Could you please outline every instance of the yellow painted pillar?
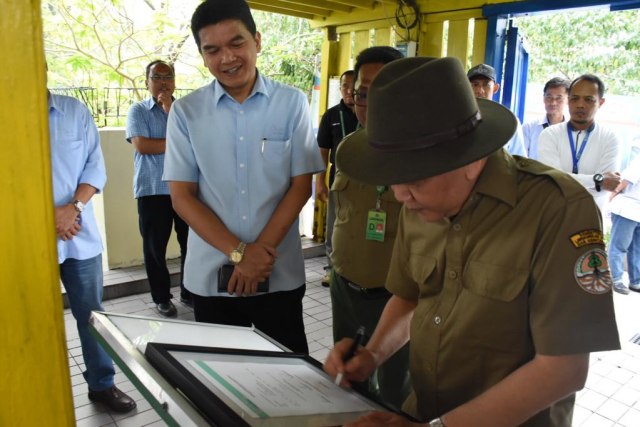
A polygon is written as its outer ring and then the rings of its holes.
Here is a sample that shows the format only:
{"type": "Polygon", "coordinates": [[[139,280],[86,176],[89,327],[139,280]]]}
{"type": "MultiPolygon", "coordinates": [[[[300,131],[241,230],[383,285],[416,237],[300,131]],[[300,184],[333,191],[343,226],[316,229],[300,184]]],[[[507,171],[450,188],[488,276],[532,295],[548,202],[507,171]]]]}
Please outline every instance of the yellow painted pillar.
{"type": "Polygon", "coordinates": [[[350,32],[339,33],[338,42],[339,46],[338,59],[338,70],[347,70],[351,68],[352,58],[352,50],[351,48],[352,36],[350,32]]]}
{"type": "Polygon", "coordinates": [[[363,50],[369,47],[371,42],[371,37],[370,30],[365,30],[355,31],[354,48],[354,58],[363,50]]]}
{"type": "Polygon", "coordinates": [[[438,57],[442,57],[443,51],[443,42],[444,26],[442,21],[438,22],[423,22],[423,28],[427,27],[422,33],[418,48],[418,56],[438,57]]]}
{"type": "Polygon", "coordinates": [[[374,46],[392,46],[392,35],[391,28],[387,27],[388,28],[376,28],[374,35],[374,46]]]}
{"type": "Polygon", "coordinates": [[[467,63],[467,58],[469,35],[469,19],[463,19],[461,20],[451,20],[449,24],[447,52],[447,57],[457,57],[462,63],[465,67],[467,63]]]}
{"type": "Polygon", "coordinates": [[[325,28],[325,35],[321,50],[321,84],[320,88],[319,119],[328,107],[328,99],[329,81],[331,76],[336,75],[337,69],[337,52],[339,48],[336,38],[335,27],[329,27],[325,28]]]}
{"type": "Polygon", "coordinates": [[[487,36],[487,19],[474,19],[474,28],[473,47],[471,65],[472,66],[485,62],[485,51],[487,36]]]}
{"type": "Polygon", "coordinates": [[[0,211],[0,222],[2,229],[0,240],[0,274],[2,285],[3,306],[0,312],[0,371],[0,426],[34,426],[38,425],[71,426],[75,423],[69,373],[55,242],[46,102],[46,90],[40,1],[0,0],[0,32],[5,36],[0,38],[0,49],[3,53],[4,65],[0,80],[6,102],[0,103],[0,127],[3,133],[0,144],[0,192],[3,207],[0,211]]]}

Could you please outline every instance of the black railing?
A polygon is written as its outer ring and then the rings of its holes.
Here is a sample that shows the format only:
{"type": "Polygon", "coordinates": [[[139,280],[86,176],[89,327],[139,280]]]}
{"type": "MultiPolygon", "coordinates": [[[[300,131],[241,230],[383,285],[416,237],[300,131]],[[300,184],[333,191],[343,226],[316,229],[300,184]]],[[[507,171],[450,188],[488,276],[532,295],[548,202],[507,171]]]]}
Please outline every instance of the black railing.
{"type": "MultiPolygon", "coordinates": [[[[141,99],[149,96],[149,93],[143,88],[103,88],[100,100],[98,89],[89,87],[59,87],[50,89],[51,93],[66,95],[74,97],[83,102],[89,109],[98,127],[115,126],[125,126],[127,114],[131,105],[141,99]]],[[[179,98],[191,92],[194,89],[176,89],[173,94],[175,98],[179,98]]]]}

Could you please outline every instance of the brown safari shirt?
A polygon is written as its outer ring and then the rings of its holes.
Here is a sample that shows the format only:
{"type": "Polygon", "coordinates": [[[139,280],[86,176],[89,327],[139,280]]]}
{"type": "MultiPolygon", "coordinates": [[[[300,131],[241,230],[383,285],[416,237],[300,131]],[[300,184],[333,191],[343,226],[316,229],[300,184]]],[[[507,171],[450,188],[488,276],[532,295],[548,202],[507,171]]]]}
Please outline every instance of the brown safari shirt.
{"type": "Polygon", "coordinates": [[[402,204],[397,201],[391,189],[387,188],[381,196],[381,204],[380,209],[386,212],[385,237],[384,242],[365,240],[368,216],[368,212],[376,208],[377,193],[376,186],[366,184],[353,180],[341,171],[337,171],[331,190],[331,194],[334,199],[336,215],[332,238],[333,250],[331,257],[333,267],[338,274],[364,288],[384,287],[394,243],[399,216],[402,204]]]}
{"type": "MultiPolygon", "coordinates": [[[[418,302],[411,325],[411,372],[415,395],[409,398],[406,409],[427,420],[437,417],[474,398],[532,359],[535,354],[564,355],[618,349],[619,343],[611,291],[612,284],[602,241],[600,217],[593,199],[585,189],[568,175],[532,160],[512,156],[501,150],[490,156],[472,194],[456,218],[428,224],[407,209],[402,211],[387,283],[388,290],[401,297],[418,302]]],[[[574,395],[541,412],[523,425],[529,426],[570,426],[574,395]]]]}

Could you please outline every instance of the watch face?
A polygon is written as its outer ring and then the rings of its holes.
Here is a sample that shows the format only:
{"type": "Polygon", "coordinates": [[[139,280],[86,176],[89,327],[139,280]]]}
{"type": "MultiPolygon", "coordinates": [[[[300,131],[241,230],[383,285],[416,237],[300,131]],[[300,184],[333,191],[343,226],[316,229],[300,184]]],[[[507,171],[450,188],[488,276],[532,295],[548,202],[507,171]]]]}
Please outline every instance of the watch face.
{"type": "Polygon", "coordinates": [[[235,250],[231,252],[230,257],[230,261],[235,264],[239,263],[242,259],[242,254],[235,250]]]}
{"type": "Polygon", "coordinates": [[[594,180],[594,181],[598,182],[602,182],[604,179],[603,175],[601,174],[595,174],[593,178],[594,180]]]}

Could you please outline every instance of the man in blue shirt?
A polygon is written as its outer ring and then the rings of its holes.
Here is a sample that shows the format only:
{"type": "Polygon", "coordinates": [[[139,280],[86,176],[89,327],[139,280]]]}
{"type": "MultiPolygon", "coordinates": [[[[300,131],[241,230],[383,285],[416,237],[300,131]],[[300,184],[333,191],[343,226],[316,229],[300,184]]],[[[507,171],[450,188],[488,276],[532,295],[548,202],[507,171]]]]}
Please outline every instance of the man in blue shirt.
{"type": "Polygon", "coordinates": [[[543,98],[546,115],[542,117],[525,123],[522,126],[527,156],[532,159],[538,159],[538,142],[541,132],[548,127],[565,121],[564,112],[568,104],[568,96],[570,81],[559,77],[555,77],[547,81],[543,89],[543,98]]]}
{"type": "Polygon", "coordinates": [[[195,321],[246,326],[253,325],[293,351],[307,353],[308,349],[302,316],[302,300],[305,290],[304,262],[297,220],[300,211],[310,196],[312,175],[325,168],[314,138],[307,99],[301,92],[262,76],[256,68],[257,55],[261,48],[261,38],[247,4],[240,0],[219,0],[202,2],[193,14],[191,26],[194,37],[205,64],[216,80],[175,102],[169,115],[164,179],[168,181],[175,209],[191,228],[185,274],[185,285],[193,294],[195,321]],[[258,293],[258,284],[268,279],[268,291],[258,293]]]}
{"type": "Polygon", "coordinates": [[[102,263],[102,243],[93,211],[92,196],[101,191],[106,181],[106,173],[97,129],[91,115],[86,107],[74,98],[48,93],[48,106],[52,173],[58,260],[61,280],[66,290],[72,313],[76,320],[86,369],[83,375],[89,386],[89,400],[105,403],[112,411],[127,412],[137,407],[135,401],[114,386],[114,367],[111,359],[89,331],[89,320],[92,310],[102,311],[103,276],[102,263]]]}
{"type": "Polygon", "coordinates": [[[127,118],[127,140],[135,147],[134,160],[134,196],[137,200],[139,219],[139,226],[143,241],[143,251],[145,266],[151,290],[151,294],[157,310],[163,316],[169,317],[177,315],[170,291],[171,282],[166,262],[166,249],[171,233],[172,226],[174,226],[181,251],[181,301],[191,306],[191,295],[184,287],[182,279],[187,248],[188,226],[173,209],[167,183],[162,181],[162,177],[166,145],[166,127],[168,114],[174,101],[175,79],[174,67],[164,61],[156,60],[147,65],[145,83],[152,97],[135,104],[130,108],[127,118]]]}

